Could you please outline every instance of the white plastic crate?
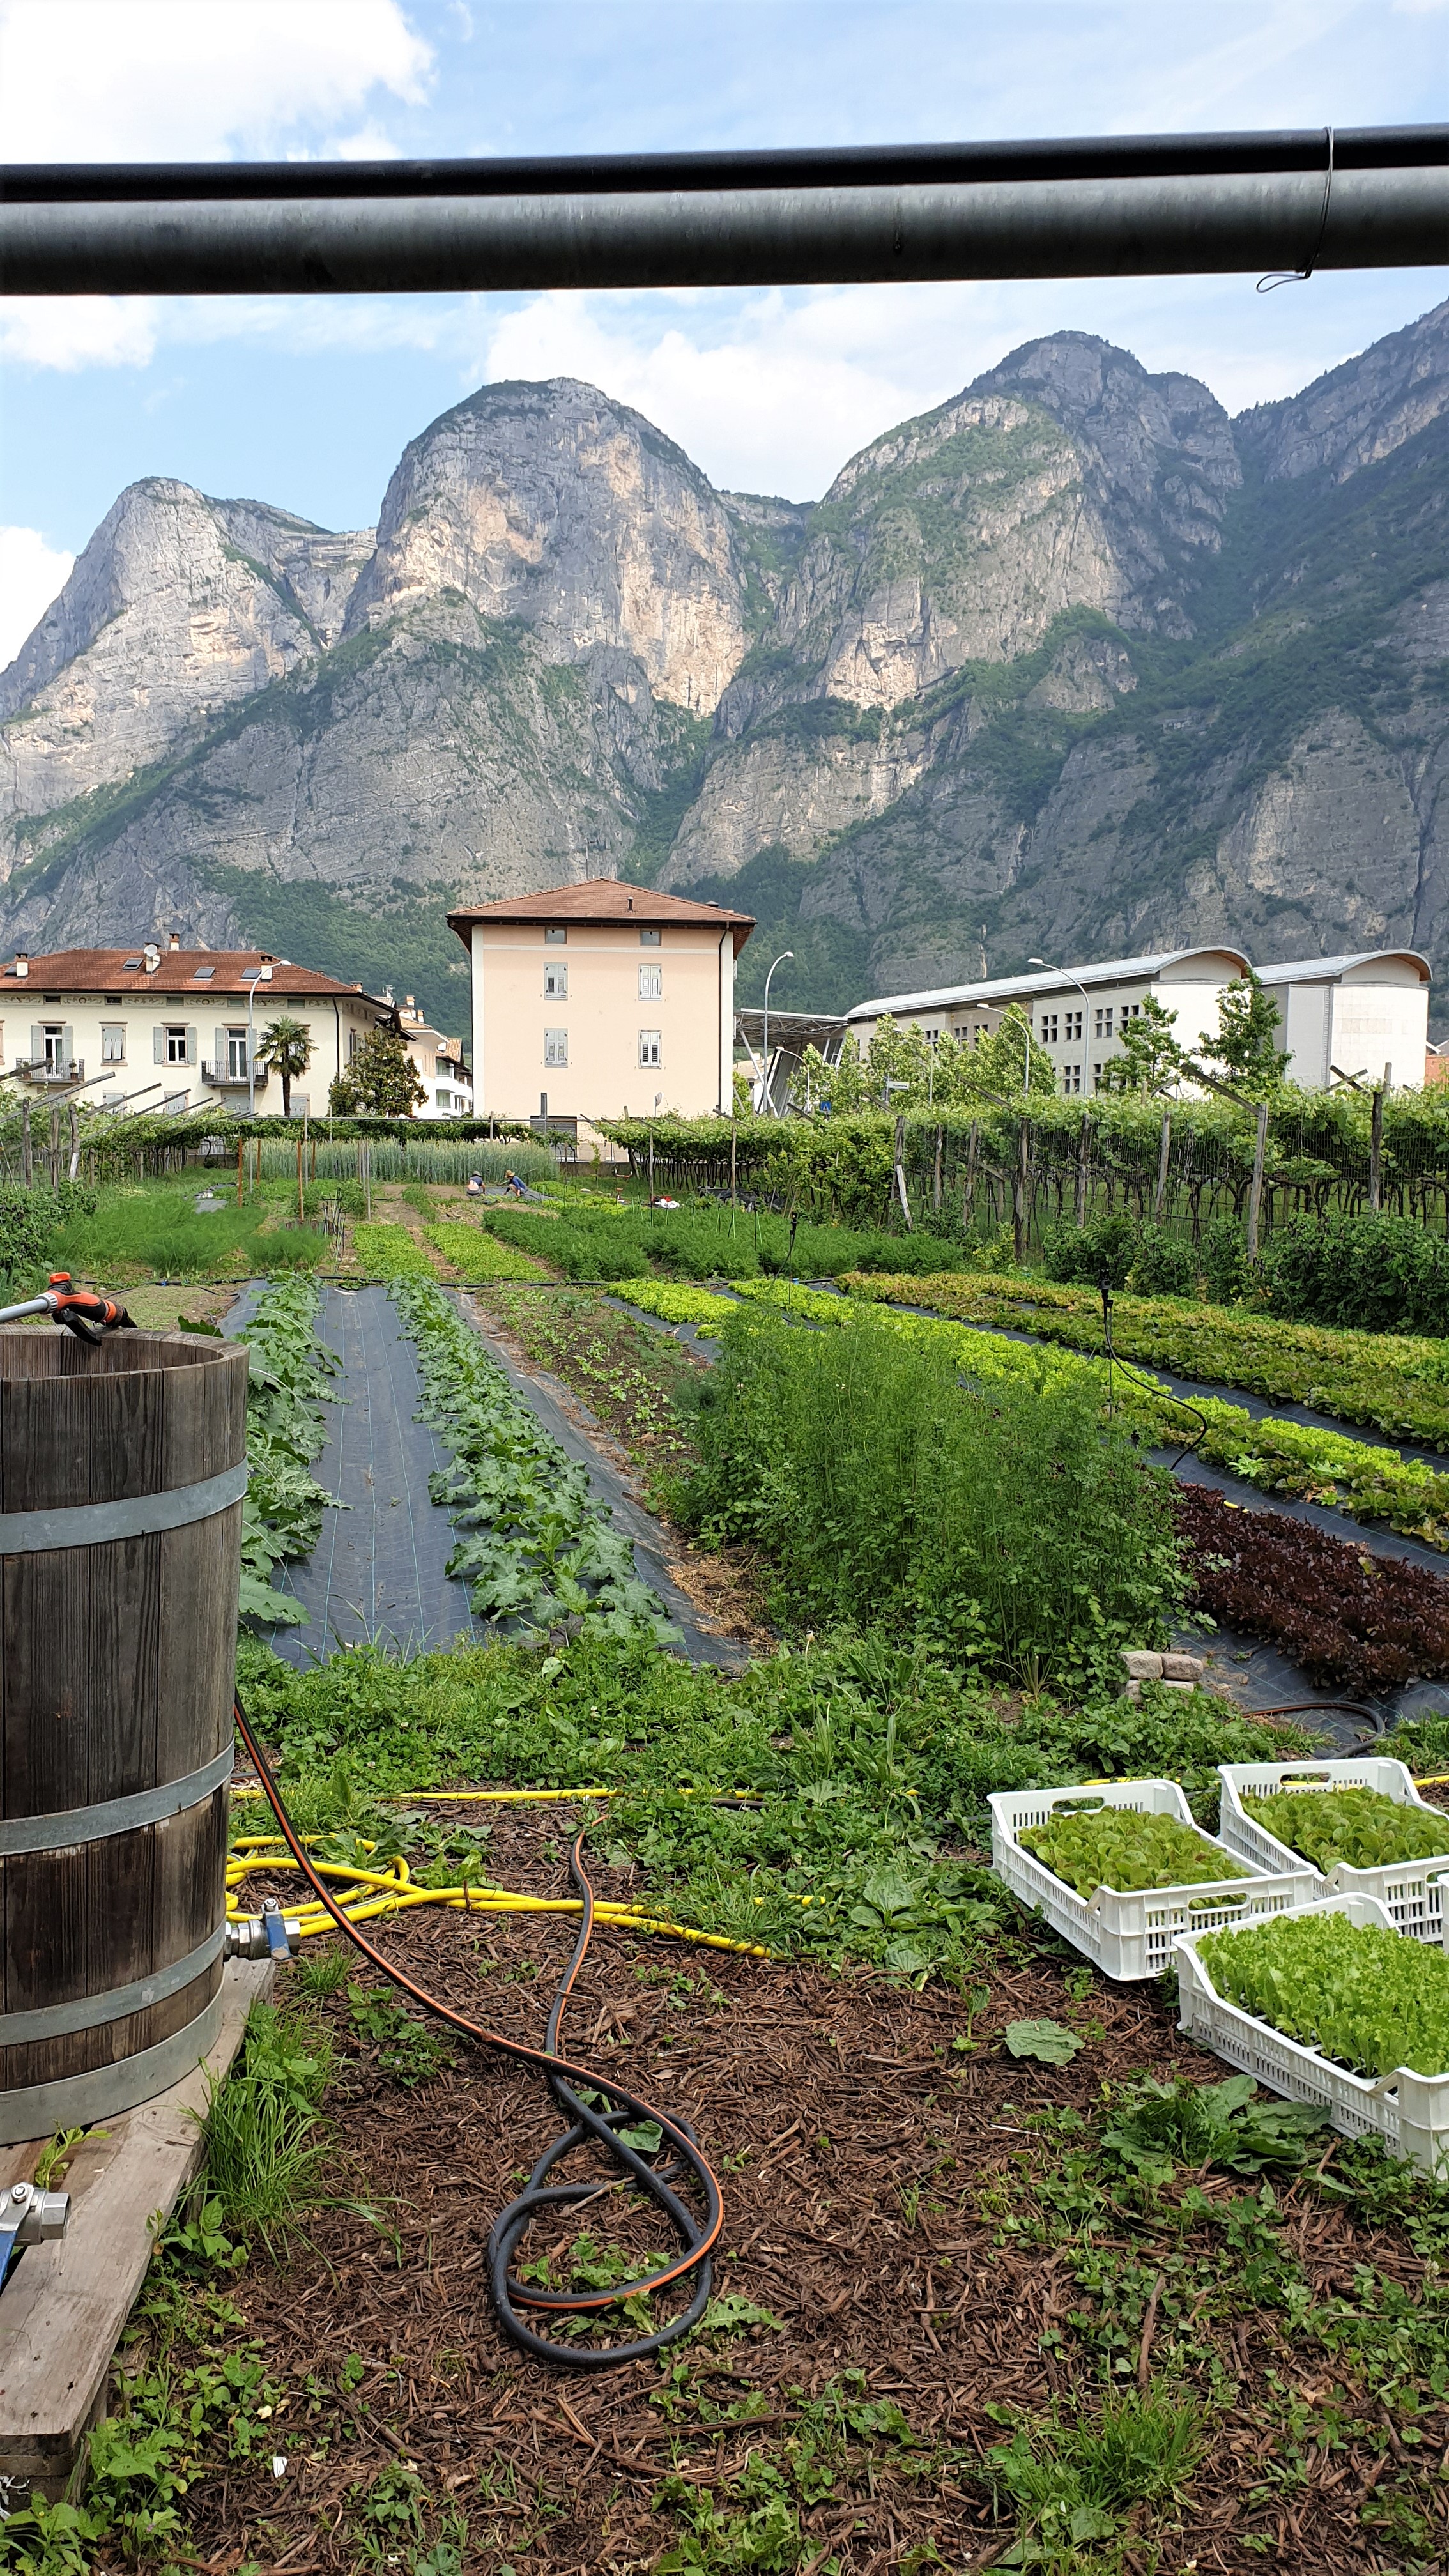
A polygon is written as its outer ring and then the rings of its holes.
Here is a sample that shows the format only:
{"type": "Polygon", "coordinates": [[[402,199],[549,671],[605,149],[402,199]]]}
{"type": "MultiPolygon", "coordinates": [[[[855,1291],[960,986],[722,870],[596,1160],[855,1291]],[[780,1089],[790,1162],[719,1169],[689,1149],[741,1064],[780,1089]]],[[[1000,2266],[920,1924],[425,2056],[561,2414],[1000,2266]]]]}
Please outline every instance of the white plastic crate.
{"type": "Polygon", "coordinates": [[[1442,1943],[1447,1922],[1441,1887],[1449,1872],[1449,1816],[1440,1816],[1445,1839],[1440,1854],[1361,1869],[1340,1862],[1323,1874],[1243,1811],[1241,1795],[1268,1795],[1282,1788],[1307,1796],[1339,1787],[1365,1787],[1431,1815],[1439,1813],[1419,1794],[1404,1763],[1384,1757],[1364,1756],[1346,1760],[1227,1764],[1218,1766],[1223,1783],[1219,1837],[1227,1848],[1262,1867],[1310,1869],[1315,1899],[1334,1893],[1378,1898],[1387,1908],[1396,1929],[1412,1937],[1442,1943]]]}
{"type": "Polygon", "coordinates": [[[1043,1824],[1061,1806],[1116,1806],[1173,1816],[1192,1830],[1213,1854],[1222,1854],[1223,1846],[1194,1822],[1184,1792],[1175,1781],[1147,1779],[991,1794],[992,1864],[1011,1890],[1114,1981],[1140,1980],[1162,1973],[1170,1964],[1173,1944],[1181,1933],[1284,1912],[1311,1900],[1315,1875],[1300,1862],[1269,1872],[1244,1858],[1249,1877],[1214,1880],[1191,1886],[1120,1893],[1101,1887],[1089,1898],[1081,1896],[1018,1841],[1021,1830],[1043,1824]]]}
{"type": "MultiPolygon", "coordinates": [[[[1196,1953],[1197,1932],[1180,1937],[1175,1947],[1181,2031],[1274,2092],[1327,2109],[1333,2128],[1348,2137],[1371,2135],[1380,2138],[1390,2152],[1435,2175],[1449,2169],[1449,2072],[1428,2077],[1403,2068],[1381,2078],[1359,2076],[1224,1999],[1218,1993],[1196,1953]]],[[[1303,1914],[1345,1914],[1355,1923],[1394,1929],[1388,1909],[1375,1897],[1336,1894],[1297,1910],[1303,1914]]]]}

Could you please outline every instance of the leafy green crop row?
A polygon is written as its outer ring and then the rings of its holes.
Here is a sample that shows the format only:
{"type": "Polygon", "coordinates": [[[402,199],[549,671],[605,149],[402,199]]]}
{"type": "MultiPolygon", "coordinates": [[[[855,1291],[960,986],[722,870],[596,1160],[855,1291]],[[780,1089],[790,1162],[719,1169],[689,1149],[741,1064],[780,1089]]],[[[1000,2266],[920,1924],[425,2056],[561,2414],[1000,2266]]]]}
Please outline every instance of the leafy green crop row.
{"type": "MultiPolygon", "coordinates": [[[[1429,1338],[1337,1329],[1179,1297],[1145,1297],[1123,1293],[1113,1299],[1114,1346],[1125,1359],[1301,1404],[1405,1438],[1449,1449],[1449,1345],[1429,1338]]],[[[903,1273],[897,1276],[853,1275],[841,1283],[857,1293],[917,1304],[963,1323],[1004,1325],[1084,1352],[1103,1352],[1101,1304],[1093,1288],[975,1273],[936,1276],[926,1281],[903,1273]]]]}
{"type": "Polygon", "coordinates": [[[354,1256],[360,1268],[370,1278],[389,1281],[407,1277],[436,1281],[439,1272],[425,1250],[408,1228],[397,1222],[357,1222],[352,1234],[354,1256]]]}
{"type": "Polygon", "coordinates": [[[1057,1810],[1045,1824],[1020,1831],[1018,1841],[1083,1896],[1092,1896],[1100,1885],[1122,1893],[1245,1878],[1248,1874],[1242,1863],[1204,1843],[1200,1835],[1173,1815],[1145,1813],[1128,1807],[1104,1806],[1096,1810],[1057,1810]]]}
{"type": "Polygon", "coordinates": [[[423,1228],[428,1241],[467,1283],[535,1280],[545,1275],[538,1261],[499,1240],[475,1223],[454,1219],[430,1223],[423,1228]]]}
{"type": "Polygon", "coordinates": [[[1263,1796],[1241,1795],[1244,1812],[1256,1823],[1325,1872],[1340,1863],[1362,1870],[1414,1859],[1443,1856],[1449,1848],[1449,1818],[1411,1804],[1401,1804],[1367,1787],[1346,1787],[1322,1791],[1286,1790],[1263,1796]]]}
{"type": "Polygon", "coordinates": [[[874,1228],[854,1229],[802,1220],[795,1226],[782,1214],[696,1202],[670,1210],[591,1203],[568,1191],[545,1209],[488,1207],[483,1221],[500,1239],[536,1256],[572,1280],[595,1282],[655,1272],[693,1278],[797,1272],[807,1276],[832,1276],[845,1269],[940,1270],[960,1262],[961,1248],[929,1233],[897,1238],[874,1228]]]}
{"type": "Polygon", "coordinates": [[[429,1480],[433,1500],[447,1507],[462,1535],[449,1560],[449,1571],[467,1581],[472,1607],[486,1619],[512,1623],[529,1636],[568,1620],[617,1636],[641,1627],[663,1642],[673,1637],[659,1600],[635,1574],[632,1543],[612,1527],[606,1508],[593,1498],[586,1469],[569,1458],[542,1428],[451,1301],[431,1282],[399,1277],[391,1291],[407,1331],[416,1339],[424,1400],[421,1414],[453,1451],[453,1464],[429,1480]]]}
{"type": "MultiPolygon", "coordinates": [[[[1328,1430],[1273,1416],[1254,1418],[1243,1408],[1212,1398],[1196,1399],[1190,1412],[1164,1388],[1133,1381],[1117,1371],[1112,1389],[1117,1413],[1153,1441],[1191,1441],[1198,1454],[1263,1489],[1339,1508],[1360,1519],[1377,1520],[1440,1549],[1449,1548],[1449,1475],[1328,1430]]],[[[901,1329],[955,1331],[963,1368],[980,1381],[1018,1377],[1032,1355],[1031,1346],[964,1325],[934,1325],[917,1316],[899,1315],[901,1329]]],[[[1107,1397],[1107,1360],[1051,1354],[1061,1371],[1089,1378],[1107,1397]]],[[[817,1321],[830,1320],[829,1310],[839,1302],[826,1293],[787,1289],[787,1300],[817,1321]]],[[[907,1293],[921,1303],[915,1284],[855,1278],[849,1283],[856,1293],[870,1297],[907,1293]]]]}
{"type": "Polygon", "coordinates": [[[250,1352],[246,1420],[250,1475],[243,1511],[240,1616],[273,1625],[304,1624],[308,1613],[270,1584],[277,1563],[309,1557],[318,1540],[323,1508],[332,1500],[308,1471],[327,1439],[321,1402],[331,1400],[327,1383],[339,1364],[314,1330],[321,1300],[316,1282],[300,1274],[267,1287],[251,1321],[239,1336],[250,1352]]]}
{"type": "Polygon", "coordinates": [[[1202,1936],[1198,1954],[1221,1997],[1356,2072],[1382,2078],[1403,2067],[1431,2077],[1449,2072],[1449,1953],[1379,1926],[1354,1923],[1344,1915],[1286,1915],[1236,1931],[1202,1936]]]}

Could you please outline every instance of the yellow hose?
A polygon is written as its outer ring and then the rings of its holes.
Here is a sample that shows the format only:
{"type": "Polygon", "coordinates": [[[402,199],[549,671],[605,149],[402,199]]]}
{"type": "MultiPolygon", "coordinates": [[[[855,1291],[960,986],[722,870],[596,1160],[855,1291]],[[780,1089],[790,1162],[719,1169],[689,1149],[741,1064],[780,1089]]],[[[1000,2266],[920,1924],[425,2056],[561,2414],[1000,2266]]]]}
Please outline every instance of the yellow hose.
{"type": "MultiPolygon", "coordinates": [[[[399,1855],[384,1871],[347,1864],[316,1862],[317,1874],[357,1888],[358,1901],[343,1904],[350,1920],[359,1923],[381,1916],[428,1905],[491,1914],[539,1913],[577,1916],[581,1906],[578,1898],[550,1899],[481,1884],[442,1889],[422,1887],[413,1880],[406,1859],[399,1855]]],[[[595,1918],[618,1928],[661,1934],[691,1943],[755,1957],[771,1956],[765,1945],[739,1941],[674,1922],[610,1900],[596,1900],[595,1918]]],[[[227,1916],[239,1920],[246,1911],[239,1901],[239,1892],[252,1874],[298,1873],[299,1865],[279,1842],[258,1835],[239,1841],[227,1863],[227,1916]]],[[[294,1914],[302,1939],[335,1928],[324,1908],[313,1899],[294,1914]]]]}

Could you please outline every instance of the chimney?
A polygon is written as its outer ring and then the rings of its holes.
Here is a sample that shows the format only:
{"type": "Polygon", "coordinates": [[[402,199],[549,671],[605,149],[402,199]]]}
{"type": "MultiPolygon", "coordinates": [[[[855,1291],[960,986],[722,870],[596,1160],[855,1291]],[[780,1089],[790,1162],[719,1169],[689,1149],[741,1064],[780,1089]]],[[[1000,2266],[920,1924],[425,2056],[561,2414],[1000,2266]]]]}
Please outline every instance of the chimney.
{"type": "Polygon", "coordinates": [[[174,930],[169,933],[168,944],[169,953],[178,953],[180,949],[180,943],[179,934],[174,930]]]}
{"type": "Polygon", "coordinates": [[[160,951],[155,942],[145,944],[143,955],[145,971],[149,974],[153,974],[159,969],[160,959],[160,951]]]}
{"type": "Polygon", "coordinates": [[[15,957],[13,971],[17,978],[24,979],[29,976],[29,952],[17,951],[15,957]]]}

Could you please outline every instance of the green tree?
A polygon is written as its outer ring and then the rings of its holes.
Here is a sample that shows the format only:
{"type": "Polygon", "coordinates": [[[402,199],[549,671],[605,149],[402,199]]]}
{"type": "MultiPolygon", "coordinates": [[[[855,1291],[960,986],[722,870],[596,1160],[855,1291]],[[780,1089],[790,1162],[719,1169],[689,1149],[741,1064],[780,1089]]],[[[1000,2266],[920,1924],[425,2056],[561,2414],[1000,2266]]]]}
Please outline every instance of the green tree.
{"type": "Polygon", "coordinates": [[[1189,1058],[1174,1036],[1175,1016],[1149,993],[1142,1003],[1140,1015],[1123,1022],[1121,1053],[1106,1063],[1100,1087],[1103,1092],[1150,1094],[1159,1097],[1174,1090],[1189,1058]]]}
{"type": "Polygon", "coordinates": [[[1224,987],[1219,998],[1219,1029],[1214,1037],[1204,1041],[1201,1051],[1210,1066],[1219,1068],[1224,1079],[1247,1099],[1263,1100],[1282,1086],[1286,1060],[1276,1040],[1282,1016],[1251,967],[1246,975],[1224,987]]]}
{"type": "Polygon", "coordinates": [[[315,1040],[306,1026],[299,1021],[284,1016],[267,1024],[255,1051],[257,1063],[276,1071],[280,1075],[284,1116],[291,1117],[291,1081],[304,1076],[315,1052],[315,1040]]]}
{"type": "Polygon", "coordinates": [[[335,1114],[410,1117],[427,1096],[401,1035],[380,1026],[371,1030],[353,1060],[330,1086],[330,1107],[335,1114]]]}

